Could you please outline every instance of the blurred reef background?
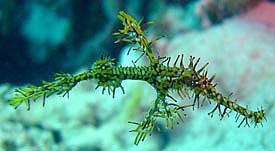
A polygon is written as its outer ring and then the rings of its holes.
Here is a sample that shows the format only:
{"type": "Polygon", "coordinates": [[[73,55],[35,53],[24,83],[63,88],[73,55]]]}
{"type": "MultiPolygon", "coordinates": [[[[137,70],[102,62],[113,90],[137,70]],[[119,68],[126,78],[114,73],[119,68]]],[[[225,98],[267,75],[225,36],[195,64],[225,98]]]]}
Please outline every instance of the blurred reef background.
{"type": "MultiPolygon", "coordinates": [[[[149,0],[26,0],[0,0],[0,122],[0,151],[46,151],[50,150],[63,151],[119,151],[123,150],[140,151],[166,151],[201,150],[275,150],[275,112],[274,107],[275,99],[275,0],[149,0]],[[54,97],[49,98],[44,109],[40,103],[32,104],[32,108],[29,112],[23,106],[16,110],[9,106],[7,100],[13,93],[13,88],[29,84],[38,84],[43,80],[50,81],[56,72],[78,73],[89,69],[94,61],[103,56],[110,56],[117,59],[123,66],[132,66],[132,60],[137,58],[138,54],[132,53],[126,56],[129,46],[120,44],[114,44],[115,38],[111,35],[121,26],[116,16],[121,9],[139,19],[143,18],[145,22],[152,20],[156,22],[152,25],[148,26],[147,33],[149,37],[165,36],[154,44],[155,49],[162,55],[170,56],[175,59],[178,54],[184,54],[187,58],[191,55],[201,58],[201,63],[210,62],[209,69],[210,74],[216,73],[216,80],[219,90],[226,95],[233,91],[233,96],[243,105],[247,104],[253,109],[261,105],[266,111],[267,121],[261,126],[257,128],[237,128],[233,112],[229,117],[220,121],[217,115],[211,118],[206,114],[214,107],[210,104],[198,109],[188,111],[188,116],[185,123],[181,123],[170,130],[159,122],[160,132],[156,131],[149,137],[137,146],[133,144],[135,134],[127,132],[134,127],[126,122],[140,120],[144,117],[155,96],[154,90],[147,84],[141,81],[123,81],[123,85],[127,94],[117,94],[114,99],[110,96],[101,94],[101,90],[94,90],[95,86],[92,81],[83,82],[71,91],[70,98],[54,97]]],[[[139,64],[147,64],[142,59],[139,64]]]]}

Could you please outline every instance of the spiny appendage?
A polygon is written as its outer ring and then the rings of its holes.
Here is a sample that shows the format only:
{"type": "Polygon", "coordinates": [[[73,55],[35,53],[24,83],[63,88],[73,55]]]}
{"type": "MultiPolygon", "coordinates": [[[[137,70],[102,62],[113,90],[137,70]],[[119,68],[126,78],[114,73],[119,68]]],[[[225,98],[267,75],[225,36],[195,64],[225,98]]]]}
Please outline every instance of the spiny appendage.
{"type": "MultiPolygon", "coordinates": [[[[179,105],[176,99],[169,94],[169,93],[173,91],[177,91],[179,95],[183,98],[189,96],[189,92],[187,87],[195,87],[198,85],[202,87],[203,80],[201,84],[198,78],[202,76],[198,75],[197,74],[204,70],[207,64],[198,70],[200,72],[195,72],[199,59],[194,63],[194,57],[190,57],[190,61],[188,67],[184,67],[183,62],[183,55],[179,55],[176,60],[172,66],[170,66],[170,57],[165,57],[161,58],[162,62],[154,68],[153,67],[147,68],[140,68],[140,71],[137,73],[141,72],[145,73],[143,77],[146,82],[146,76],[154,77],[151,81],[147,81],[149,83],[156,89],[157,93],[157,97],[154,103],[154,107],[150,109],[143,121],[139,123],[135,122],[129,122],[137,125],[135,129],[129,132],[137,132],[137,135],[135,139],[136,146],[139,142],[144,140],[147,135],[152,133],[156,124],[157,119],[160,118],[164,119],[166,122],[166,128],[172,128],[175,123],[179,123],[179,120],[183,121],[181,116],[184,109],[190,107],[194,107],[195,103],[199,100],[199,93],[195,96],[194,103],[189,105],[179,105]],[[169,99],[174,102],[168,102],[167,98],[169,99]],[[178,61],[181,63],[177,66],[178,61]]],[[[211,82],[214,79],[212,78],[208,80],[211,82]]],[[[126,71],[124,72],[128,73],[131,71],[126,71]]],[[[122,69],[127,69],[126,67],[122,69]]],[[[203,77],[207,76],[205,74],[203,77]]]]}
{"type": "Polygon", "coordinates": [[[67,95],[69,98],[69,92],[78,82],[89,79],[93,77],[93,75],[89,70],[88,72],[84,72],[80,74],[74,76],[70,74],[61,73],[57,73],[53,82],[42,81],[42,86],[38,86],[30,85],[24,88],[18,88],[14,90],[14,97],[10,100],[9,101],[10,105],[14,106],[16,108],[25,102],[27,106],[27,109],[30,110],[30,105],[31,101],[36,102],[37,99],[42,98],[43,104],[43,106],[45,106],[45,102],[46,98],[47,98],[53,95],[53,94],[62,95],[63,97],[67,95]]]}
{"type": "Polygon", "coordinates": [[[91,71],[93,73],[93,77],[95,80],[97,84],[96,89],[100,87],[102,87],[102,93],[103,95],[106,89],[108,93],[108,94],[113,96],[112,97],[114,98],[116,90],[119,87],[122,91],[124,95],[124,89],[121,84],[122,81],[124,80],[123,77],[119,76],[119,73],[114,73],[114,69],[116,69],[117,68],[115,64],[115,59],[107,58],[102,58],[98,60],[93,64],[91,71]]]}
{"type": "MultiPolygon", "coordinates": [[[[177,58],[172,67],[170,66],[169,65],[170,58],[166,60],[167,64],[168,68],[167,66],[169,72],[165,74],[171,76],[167,78],[169,83],[170,83],[167,87],[172,91],[176,91],[180,97],[182,99],[186,98],[190,99],[190,92],[193,92],[194,99],[193,108],[194,110],[195,104],[197,104],[199,109],[200,103],[200,96],[206,87],[211,86],[216,86],[211,84],[214,79],[215,75],[211,76],[208,80],[207,75],[207,70],[204,69],[207,67],[208,63],[205,63],[201,68],[197,69],[197,66],[199,62],[200,58],[199,58],[195,60],[195,57],[191,56],[190,55],[189,64],[185,67],[183,64],[183,56],[182,54],[180,59],[180,55],[178,55],[177,58]],[[179,59],[180,61],[179,66],[176,66],[179,59]]],[[[202,103],[206,100],[204,99],[202,103]]]]}
{"type": "Polygon", "coordinates": [[[210,101],[208,102],[213,101],[217,103],[215,107],[209,114],[212,118],[214,112],[215,112],[217,109],[222,120],[225,115],[229,115],[228,109],[232,110],[236,112],[236,116],[235,117],[237,122],[240,116],[244,116],[242,120],[238,126],[239,128],[245,121],[245,126],[249,126],[248,119],[257,126],[258,123],[262,124],[263,119],[265,119],[265,115],[264,110],[252,111],[237,104],[236,101],[232,101],[230,98],[232,94],[231,92],[231,94],[227,96],[223,96],[221,93],[217,92],[216,87],[215,89],[216,84],[212,84],[213,79],[214,80],[215,76],[216,75],[214,75],[209,78],[207,76],[207,70],[203,70],[207,64],[200,69],[196,70],[195,70],[197,62],[200,60],[198,59],[195,64],[192,63],[194,59],[190,59],[190,62],[189,67],[193,67],[195,74],[194,74],[197,79],[196,82],[195,87],[193,87],[195,97],[194,100],[194,104],[197,102],[199,108],[200,104],[200,96],[204,97],[202,103],[201,101],[201,106],[205,101],[207,99],[210,101]],[[221,109],[221,105],[224,106],[223,110],[221,109]],[[199,73],[203,71],[205,71],[201,74],[199,73]]]}
{"type": "Polygon", "coordinates": [[[180,119],[183,123],[182,113],[179,111],[184,111],[184,107],[185,108],[190,106],[185,106],[185,107],[177,105],[176,103],[169,103],[167,102],[165,94],[159,93],[158,94],[154,104],[154,107],[149,110],[145,118],[142,122],[139,123],[135,122],[128,122],[137,126],[136,127],[135,129],[130,131],[131,132],[136,132],[137,134],[134,141],[134,144],[138,145],[140,141],[144,141],[144,140],[149,133],[150,137],[154,129],[157,124],[157,119],[160,118],[164,119],[166,123],[166,127],[169,128],[173,128],[174,123],[175,124],[179,124],[180,119]]]}
{"type": "Polygon", "coordinates": [[[117,36],[118,40],[115,41],[115,43],[123,42],[130,43],[131,45],[131,47],[129,49],[127,54],[129,54],[130,51],[133,50],[141,52],[141,54],[136,61],[133,62],[136,63],[142,56],[146,55],[150,61],[150,64],[156,64],[158,60],[154,57],[151,44],[155,41],[159,39],[160,38],[157,38],[152,40],[148,40],[145,35],[145,31],[142,28],[142,26],[149,24],[153,23],[152,22],[148,22],[142,25],[141,26],[142,20],[138,21],[136,20],[131,16],[122,11],[120,11],[118,17],[121,21],[124,27],[123,29],[118,30],[118,32],[115,32],[113,35],[117,36]]]}
{"type": "Polygon", "coordinates": [[[209,98],[213,100],[217,103],[215,107],[209,114],[212,117],[215,111],[218,110],[220,117],[221,115],[221,120],[225,115],[229,115],[228,114],[227,110],[229,109],[235,111],[236,113],[236,117],[235,115],[236,121],[236,122],[239,120],[240,116],[243,116],[243,118],[238,126],[239,128],[244,122],[244,126],[246,126],[250,127],[248,120],[249,119],[251,123],[252,123],[256,124],[254,125],[256,128],[257,124],[262,124],[263,119],[265,119],[265,114],[263,109],[259,109],[258,111],[252,111],[246,107],[246,108],[241,106],[236,103],[236,99],[235,101],[232,101],[230,98],[231,93],[228,97],[226,97],[217,92],[216,91],[216,90],[212,88],[210,93],[209,98]],[[224,108],[222,111],[221,106],[221,105],[225,107],[224,108]]]}
{"type": "Polygon", "coordinates": [[[241,106],[236,103],[236,101],[232,101],[230,98],[231,94],[228,96],[223,96],[221,93],[217,92],[216,88],[214,87],[217,85],[212,83],[215,77],[215,75],[214,75],[209,78],[207,76],[207,70],[205,70],[206,64],[201,68],[197,70],[196,67],[199,61],[199,59],[197,59],[194,63],[194,58],[190,56],[189,66],[188,64],[188,69],[191,69],[192,80],[189,80],[192,82],[185,81],[184,83],[193,90],[194,98],[193,109],[196,103],[198,107],[198,108],[204,103],[207,98],[211,104],[211,101],[217,103],[215,107],[209,114],[212,118],[214,111],[218,110],[222,120],[225,115],[228,115],[227,109],[233,110],[237,113],[236,116],[236,121],[239,121],[238,120],[241,115],[245,117],[243,119],[240,123],[238,127],[240,127],[245,121],[245,126],[249,126],[248,120],[249,118],[252,123],[255,123],[255,127],[258,123],[262,124],[262,120],[266,118],[265,117],[264,110],[259,110],[255,112],[241,106]],[[204,101],[200,102],[200,101],[200,97],[202,97],[204,101]],[[225,107],[222,111],[221,106],[221,105],[225,107]]]}
{"type": "Polygon", "coordinates": [[[211,104],[211,100],[217,103],[216,107],[208,114],[212,117],[214,112],[218,109],[221,119],[226,115],[228,115],[227,109],[233,110],[237,113],[235,117],[237,122],[241,115],[245,117],[243,119],[240,123],[238,127],[240,127],[245,121],[245,126],[249,126],[248,119],[256,125],[262,122],[265,117],[264,110],[259,110],[255,112],[241,106],[236,103],[237,102],[230,99],[231,94],[226,97],[219,93],[217,91],[215,87],[217,85],[212,83],[215,77],[215,74],[208,79],[207,74],[208,73],[205,69],[208,64],[208,62],[200,68],[196,69],[200,59],[195,60],[195,57],[190,57],[189,63],[186,68],[182,63],[183,55],[178,55],[177,58],[172,67],[169,64],[170,58],[166,58],[163,63],[167,62],[168,69],[166,75],[170,75],[171,77],[168,76],[168,79],[173,79],[169,81],[170,85],[170,90],[176,90],[178,94],[182,99],[186,97],[190,98],[189,90],[192,91],[194,99],[192,105],[194,110],[195,104],[199,108],[208,99],[211,104]],[[176,66],[177,62],[180,57],[180,63],[179,67],[176,66]],[[221,111],[221,105],[225,107],[221,111]],[[178,78],[175,78],[175,74],[178,75],[178,78]],[[172,71],[180,71],[178,72],[170,72],[172,71]],[[204,99],[200,101],[202,97],[204,99]]]}

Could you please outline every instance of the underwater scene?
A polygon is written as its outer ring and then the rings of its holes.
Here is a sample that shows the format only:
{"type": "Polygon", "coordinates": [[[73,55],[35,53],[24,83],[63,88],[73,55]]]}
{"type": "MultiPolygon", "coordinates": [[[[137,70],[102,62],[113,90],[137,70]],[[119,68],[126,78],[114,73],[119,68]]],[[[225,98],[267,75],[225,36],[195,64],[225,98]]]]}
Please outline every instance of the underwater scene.
{"type": "Polygon", "coordinates": [[[275,151],[275,0],[84,0],[0,0],[0,123],[0,151],[186,151],[232,151],[275,151]]]}

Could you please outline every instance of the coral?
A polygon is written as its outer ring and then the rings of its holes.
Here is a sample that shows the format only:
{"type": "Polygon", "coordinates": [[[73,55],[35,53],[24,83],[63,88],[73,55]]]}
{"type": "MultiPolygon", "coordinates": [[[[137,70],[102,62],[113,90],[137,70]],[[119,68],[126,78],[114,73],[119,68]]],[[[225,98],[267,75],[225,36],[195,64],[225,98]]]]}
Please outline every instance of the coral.
{"type": "Polygon", "coordinates": [[[198,64],[201,59],[190,56],[189,62],[186,67],[183,62],[184,54],[178,55],[174,63],[170,66],[171,57],[154,55],[155,51],[151,44],[160,38],[148,40],[142,27],[152,23],[151,21],[141,25],[142,21],[137,21],[131,16],[121,11],[118,16],[124,27],[114,34],[118,39],[115,43],[124,42],[131,44],[128,54],[132,51],[136,51],[142,54],[133,62],[134,66],[127,67],[116,65],[115,59],[107,58],[102,58],[96,61],[90,70],[76,75],[61,73],[56,74],[55,81],[51,82],[42,81],[42,86],[35,86],[31,85],[27,87],[15,89],[15,96],[10,100],[10,104],[16,108],[22,103],[26,103],[29,111],[30,103],[42,97],[43,107],[47,98],[54,94],[65,96],[69,96],[69,92],[80,82],[85,80],[94,79],[97,84],[96,88],[102,87],[102,95],[106,90],[110,96],[115,97],[116,88],[120,88],[124,94],[122,81],[127,79],[134,80],[141,80],[150,84],[155,90],[157,95],[154,101],[154,105],[148,111],[143,121],[139,122],[129,122],[137,126],[129,132],[137,132],[137,134],[134,142],[137,146],[141,140],[142,142],[149,133],[150,136],[155,127],[158,119],[164,119],[168,128],[172,128],[174,124],[180,121],[184,121],[183,116],[187,113],[184,113],[186,108],[198,108],[204,104],[206,100],[216,104],[213,110],[208,113],[211,117],[217,109],[221,120],[224,116],[229,114],[228,110],[232,110],[236,112],[236,122],[241,117],[243,117],[238,127],[242,125],[249,126],[249,121],[257,126],[257,124],[261,124],[265,116],[264,110],[253,111],[238,104],[232,100],[230,96],[224,96],[215,88],[216,84],[213,83],[215,75],[208,77],[206,67],[209,63],[205,63],[202,67],[198,68],[198,64]],[[177,92],[181,99],[194,97],[192,104],[181,105],[178,101],[171,93],[177,92]],[[139,66],[135,64],[143,56],[150,62],[147,66],[139,66]]]}
{"type": "Polygon", "coordinates": [[[250,20],[257,22],[261,22],[271,27],[275,28],[275,20],[274,16],[275,4],[270,2],[264,1],[259,3],[254,7],[254,8],[244,14],[244,17],[250,20]]]}
{"type": "Polygon", "coordinates": [[[234,15],[244,11],[255,5],[255,3],[259,2],[261,0],[242,0],[238,1],[222,0],[201,0],[196,4],[196,8],[195,11],[197,15],[201,20],[202,23],[202,27],[206,28],[209,27],[214,24],[220,22],[226,18],[234,15]]]}

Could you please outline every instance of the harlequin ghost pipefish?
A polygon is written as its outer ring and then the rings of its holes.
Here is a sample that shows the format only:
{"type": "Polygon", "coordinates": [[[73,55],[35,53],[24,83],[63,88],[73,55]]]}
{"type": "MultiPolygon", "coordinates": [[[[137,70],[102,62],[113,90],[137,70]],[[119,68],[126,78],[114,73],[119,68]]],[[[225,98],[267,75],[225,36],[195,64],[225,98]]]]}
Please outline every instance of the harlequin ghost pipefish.
{"type": "Polygon", "coordinates": [[[214,109],[208,113],[212,117],[215,111],[217,111],[221,119],[231,111],[236,111],[236,122],[241,116],[242,118],[238,127],[242,125],[249,126],[249,121],[255,125],[262,124],[263,119],[265,119],[265,113],[262,108],[257,111],[253,111],[236,103],[236,100],[233,101],[229,96],[225,96],[219,92],[213,82],[215,75],[209,77],[206,67],[209,63],[205,63],[201,68],[197,68],[200,59],[190,56],[188,64],[184,65],[183,61],[184,55],[180,53],[172,64],[171,57],[165,56],[157,56],[152,52],[156,51],[151,45],[160,38],[150,39],[147,38],[143,29],[144,26],[153,23],[149,22],[143,24],[142,20],[138,21],[128,14],[120,10],[117,18],[122,22],[123,27],[113,34],[118,39],[114,43],[128,43],[131,47],[127,54],[133,51],[140,52],[140,56],[133,62],[134,66],[126,66],[117,65],[115,60],[108,57],[102,58],[94,62],[90,70],[76,75],[61,73],[57,73],[53,82],[42,81],[41,87],[32,85],[25,87],[15,89],[14,97],[10,99],[10,104],[16,108],[24,102],[26,103],[28,111],[30,108],[30,101],[36,102],[40,97],[44,106],[47,98],[55,94],[64,96],[68,95],[72,88],[76,86],[80,82],[85,80],[94,79],[97,85],[96,88],[102,87],[102,95],[106,91],[115,98],[115,93],[118,87],[125,93],[125,91],[122,85],[122,81],[127,79],[134,80],[141,80],[150,84],[156,90],[156,97],[151,107],[141,122],[128,122],[136,125],[136,128],[130,131],[137,133],[133,144],[138,145],[140,141],[143,141],[148,134],[151,135],[156,125],[158,119],[165,119],[167,128],[171,128],[174,124],[184,120],[184,110],[191,107],[194,109],[195,107],[199,108],[207,100],[215,104],[214,109]],[[180,105],[177,99],[171,94],[175,92],[182,99],[193,97],[193,102],[188,105],[180,105]],[[142,56],[149,60],[148,65],[140,66],[135,64],[142,56]]]}

